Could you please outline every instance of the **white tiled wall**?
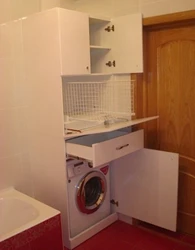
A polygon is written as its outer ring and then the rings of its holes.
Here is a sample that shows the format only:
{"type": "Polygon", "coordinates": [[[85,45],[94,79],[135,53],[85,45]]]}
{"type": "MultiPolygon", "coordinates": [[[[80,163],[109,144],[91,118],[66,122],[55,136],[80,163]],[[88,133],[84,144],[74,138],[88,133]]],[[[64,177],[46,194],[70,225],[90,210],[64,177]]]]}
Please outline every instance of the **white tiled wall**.
{"type": "Polygon", "coordinates": [[[49,9],[56,7],[59,7],[60,5],[60,0],[39,0],[40,4],[40,10],[44,10],[49,9]]]}
{"type": "Polygon", "coordinates": [[[11,24],[6,22],[47,9],[59,6],[70,9],[108,16],[117,16],[140,11],[146,16],[150,16],[195,9],[195,0],[32,0],[0,0],[0,24],[6,23],[7,24],[0,25],[0,189],[4,188],[10,185],[15,185],[18,189],[23,190],[32,195],[31,163],[28,146],[28,126],[27,126],[29,107],[29,94],[30,92],[28,83],[25,78],[22,40],[21,37],[22,31],[21,20],[11,24]]]}
{"type": "Polygon", "coordinates": [[[40,0],[0,0],[0,23],[4,23],[8,21],[18,19],[18,18],[26,16],[36,12],[40,11],[40,0]]]}
{"type": "Polygon", "coordinates": [[[142,12],[145,17],[158,15],[165,14],[182,11],[190,10],[195,9],[195,0],[98,0],[94,1],[90,0],[76,0],[74,8],[80,11],[88,12],[94,14],[99,14],[112,17],[113,16],[117,16],[124,15],[129,13],[142,12]]]}
{"type": "Polygon", "coordinates": [[[93,14],[105,16],[109,16],[110,17],[124,15],[126,14],[138,12],[139,8],[138,0],[98,0],[94,1],[86,0],[79,0],[75,1],[75,10],[87,12],[93,14]]]}
{"type": "Polygon", "coordinates": [[[23,17],[27,16],[40,11],[56,7],[60,7],[60,6],[64,8],[72,9],[74,5],[74,0],[0,0],[0,24],[3,23],[23,17]]]}
{"type": "Polygon", "coordinates": [[[32,187],[31,168],[28,144],[28,128],[27,124],[28,104],[28,85],[25,80],[23,52],[22,35],[22,28],[21,21],[17,21],[1,25],[0,26],[0,190],[9,186],[15,186],[20,190],[32,195],[32,187]]]}
{"type": "Polygon", "coordinates": [[[75,6],[74,2],[75,4],[74,0],[39,0],[40,2],[40,10],[50,9],[56,7],[60,7],[68,9],[74,9],[74,4],[75,6]]]}
{"type": "Polygon", "coordinates": [[[142,12],[145,17],[170,13],[182,11],[195,9],[195,0],[32,0],[0,0],[0,23],[4,23],[11,20],[14,20],[21,17],[27,16],[33,13],[39,12],[43,10],[48,9],[55,7],[61,7],[69,9],[74,9],[80,11],[87,12],[93,14],[100,14],[106,16],[118,16],[138,12],[142,12]]]}
{"type": "Polygon", "coordinates": [[[14,186],[19,190],[33,196],[34,191],[33,187],[32,170],[31,166],[33,162],[30,156],[28,141],[28,125],[29,103],[30,99],[28,93],[31,92],[30,86],[26,80],[25,76],[22,37],[22,27],[21,20],[11,22],[9,21],[33,14],[42,10],[53,8],[61,5],[66,8],[71,8],[72,0],[66,0],[64,1],[58,0],[0,0],[0,81],[0,190],[9,186],[14,186]]]}
{"type": "Polygon", "coordinates": [[[59,53],[59,37],[57,10],[45,11],[43,15],[34,15],[29,18],[5,23],[0,25],[0,190],[12,186],[25,193],[35,197],[43,201],[47,201],[48,196],[54,196],[52,200],[56,199],[55,195],[47,191],[47,179],[51,179],[50,187],[54,185],[53,189],[58,196],[58,190],[65,190],[64,153],[63,126],[63,108],[61,79],[60,75],[61,67],[59,53]],[[41,189],[43,189],[46,194],[43,198],[41,189]],[[56,182],[52,179],[56,177],[56,182]]]}

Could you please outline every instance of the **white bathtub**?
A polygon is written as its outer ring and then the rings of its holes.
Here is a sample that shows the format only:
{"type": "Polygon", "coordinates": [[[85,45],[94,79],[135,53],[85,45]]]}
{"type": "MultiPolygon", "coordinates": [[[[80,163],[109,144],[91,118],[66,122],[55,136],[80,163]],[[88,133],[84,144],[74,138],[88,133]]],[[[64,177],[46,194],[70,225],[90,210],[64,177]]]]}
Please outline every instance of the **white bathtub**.
{"type": "Polygon", "coordinates": [[[26,195],[17,191],[13,188],[11,188],[0,191],[0,242],[1,242],[32,227],[57,215],[61,213],[60,212],[26,195]]]}

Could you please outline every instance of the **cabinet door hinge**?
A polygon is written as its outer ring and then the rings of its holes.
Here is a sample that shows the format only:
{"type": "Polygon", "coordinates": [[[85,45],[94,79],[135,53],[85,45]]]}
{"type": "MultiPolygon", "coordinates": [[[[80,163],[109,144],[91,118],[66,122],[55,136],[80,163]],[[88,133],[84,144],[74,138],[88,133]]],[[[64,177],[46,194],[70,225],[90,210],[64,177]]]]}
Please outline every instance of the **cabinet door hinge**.
{"type": "Polygon", "coordinates": [[[113,61],[108,61],[105,65],[109,67],[116,67],[116,61],[115,60],[113,61]]]}
{"type": "Polygon", "coordinates": [[[110,203],[117,206],[118,207],[119,206],[119,202],[114,200],[113,198],[111,201],[110,199],[110,203]]]}
{"type": "Polygon", "coordinates": [[[107,26],[105,29],[105,31],[109,32],[113,31],[114,33],[115,29],[115,26],[113,25],[111,26],[107,26]]]}

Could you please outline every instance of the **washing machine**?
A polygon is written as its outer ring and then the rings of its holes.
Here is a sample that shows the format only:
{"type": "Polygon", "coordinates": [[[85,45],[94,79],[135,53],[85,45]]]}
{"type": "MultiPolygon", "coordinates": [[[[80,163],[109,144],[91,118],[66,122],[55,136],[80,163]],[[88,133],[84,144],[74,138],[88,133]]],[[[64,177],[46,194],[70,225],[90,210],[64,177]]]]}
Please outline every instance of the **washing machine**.
{"type": "Polygon", "coordinates": [[[76,236],[85,230],[94,225],[103,219],[110,215],[110,180],[109,165],[102,166],[98,168],[90,168],[90,167],[87,161],[77,160],[71,159],[67,159],[66,166],[67,166],[68,188],[68,196],[69,218],[70,234],[71,238],[76,236]]]}

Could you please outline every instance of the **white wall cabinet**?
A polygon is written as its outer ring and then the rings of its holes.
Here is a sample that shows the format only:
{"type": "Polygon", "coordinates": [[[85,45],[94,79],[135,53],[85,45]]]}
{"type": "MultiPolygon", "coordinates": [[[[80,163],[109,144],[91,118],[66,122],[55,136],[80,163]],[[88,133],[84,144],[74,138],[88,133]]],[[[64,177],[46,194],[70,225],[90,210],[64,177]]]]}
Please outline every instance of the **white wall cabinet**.
{"type": "Polygon", "coordinates": [[[136,14],[115,18],[111,20],[94,18],[85,13],[70,10],[55,8],[33,16],[34,23],[31,24],[36,31],[37,27],[37,23],[41,19],[40,36],[36,38],[35,44],[33,50],[36,54],[39,49],[39,39],[44,45],[44,50],[58,51],[58,55],[60,59],[61,67],[60,66],[61,75],[76,75],[101,74],[108,73],[112,74],[119,73],[134,73],[143,71],[142,44],[142,18],[141,14],[136,14]]]}
{"type": "MultiPolygon", "coordinates": [[[[80,82],[88,86],[94,84],[96,91],[98,81],[102,87],[109,86],[110,80],[120,82],[120,88],[117,88],[117,98],[113,101],[125,99],[121,97],[121,83],[125,82],[130,86],[129,75],[122,76],[117,75],[110,78],[109,74],[118,73],[134,73],[142,71],[142,37],[141,14],[122,17],[111,20],[104,20],[88,16],[87,14],[56,8],[29,17],[22,20],[22,30],[25,66],[26,82],[30,90],[28,119],[29,133],[29,147],[31,158],[33,180],[35,184],[34,197],[60,210],[62,215],[64,242],[67,248],[76,244],[72,241],[79,241],[70,238],[69,229],[69,221],[67,189],[66,153],[83,158],[89,161],[96,167],[105,163],[111,162],[111,172],[112,198],[118,206],[113,205],[112,219],[106,218],[103,222],[99,222],[96,229],[96,225],[78,237],[82,241],[93,235],[117,219],[117,212],[140,219],[171,230],[175,230],[176,222],[177,194],[178,168],[178,155],[169,153],[143,149],[143,131],[138,131],[126,134],[121,128],[158,118],[154,117],[130,121],[123,124],[119,123],[109,127],[102,126],[97,128],[92,132],[86,131],[84,140],[80,138],[75,138],[69,141],[64,141],[64,106],[62,94],[64,85],[80,82]],[[97,76],[91,75],[91,73],[101,73],[97,76]],[[107,64],[110,60],[112,64],[110,68],[107,64]],[[67,76],[61,78],[62,74],[67,76]],[[39,174],[44,171],[44,175],[39,174]]],[[[90,100],[96,99],[91,97],[100,95],[98,91],[93,92],[88,92],[90,100]]],[[[80,133],[67,136],[74,137],[80,137],[80,133]]],[[[83,93],[81,100],[87,99],[83,93]]],[[[86,105],[75,105],[80,108],[86,105]]],[[[121,112],[121,104],[117,110],[121,112]]],[[[78,88],[78,98],[81,92],[78,88]]],[[[111,87],[111,98],[113,92],[111,87]]],[[[80,100],[76,97],[76,101],[80,100]]]]}
{"type": "Polygon", "coordinates": [[[87,14],[63,9],[59,9],[59,18],[60,40],[62,67],[62,75],[79,75],[92,73],[132,73],[143,72],[142,26],[142,16],[140,13],[116,18],[110,20],[106,19],[99,19],[96,17],[91,17],[87,14]]]}
{"type": "Polygon", "coordinates": [[[90,34],[91,56],[91,69],[92,73],[138,73],[143,72],[143,50],[142,27],[142,15],[139,13],[115,18],[110,20],[110,23],[106,20],[99,20],[95,22],[90,17],[90,34]]]}

